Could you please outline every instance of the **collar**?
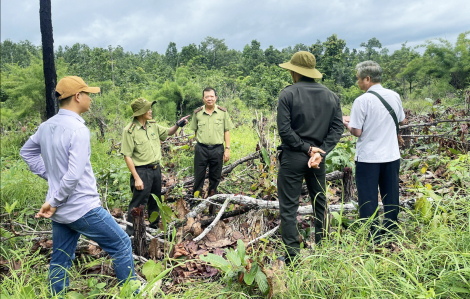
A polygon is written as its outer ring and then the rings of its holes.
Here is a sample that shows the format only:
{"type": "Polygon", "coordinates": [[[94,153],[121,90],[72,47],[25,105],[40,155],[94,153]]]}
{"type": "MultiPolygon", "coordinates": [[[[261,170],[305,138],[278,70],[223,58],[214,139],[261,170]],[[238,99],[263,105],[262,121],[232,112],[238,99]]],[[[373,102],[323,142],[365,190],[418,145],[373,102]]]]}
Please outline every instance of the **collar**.
{"type": "MultiPolygon", "coordinates": [[[[140,129],[143,129],[143,125],[138,121],[136,117],[134,117],[133,122],[135,125],[136,123],[136,127],[140,129]]],[[[150,121],[146,121],[146,122],[145,126],[148,127],[152,126],[150,125],[152,124],[148,122],[150,121]]]]}
{"type": "Polygon", "coordinates": [[[62,109],[59,109],[58,115],[62,115],[74,117],[82,123],[85,123],[85,121],[80,115],[73,111],[66,109],[60,108],[62,109]]]}
{"type": "MultiPolygon", "coordinates": [[[[216,104],[213,112],[219,112],[220,110],[220,108],[219,110],[217,105],[216,104]]],[[[205,106],[203,108],[203,112],[209,115],[206,111],[205,106]]]]}
{"type": "Polygon", "coordinates": [[[382,85],[379,83],[377,84],[375,84],[370,87],[366,92],[370,90],[372,91],[377,90],[383,89],[382,85]]]}
{"type": "Polygon", "coordinates": [[[303,76],[302,76],[297,83],[302,82],[315,83],[315,79],[303,76]]]}

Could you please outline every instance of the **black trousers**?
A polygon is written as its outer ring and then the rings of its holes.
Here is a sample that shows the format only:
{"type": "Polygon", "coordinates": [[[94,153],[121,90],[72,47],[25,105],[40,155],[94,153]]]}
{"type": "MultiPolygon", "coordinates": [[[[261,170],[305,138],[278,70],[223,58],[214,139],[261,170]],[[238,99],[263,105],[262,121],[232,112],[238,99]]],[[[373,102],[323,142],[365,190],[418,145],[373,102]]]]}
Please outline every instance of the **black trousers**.
{"type": "Polygon", "coordinates": [[[326,209],[325,166],[324,159],[320,164],[320,169],[308,168],[307,162],[309,158],[305,153],[287,150],[283,149],[280,159],[280,166],[277,183],[280,208],[281,228],[281,235],[289,257],[292,258],[300,252],[299,233],[297,229],[297,212],[299,205],[299,200],[303,179],[305,179],[313,207],[314,214],[315,236],[315,243],[319,244],[326,231],[326,209]]]}
{"type": "MultiPolygon", "coordinates": [[[[366,220],[372,216],[377,217],[378,213],[378,190],[379,188],[384,208],[384,220],[383,227],[387,229],[392,229],[396,226],[399,210],[399,177],[400,159],[385,163],[374,163],[356,162],[356,184],[358,193],[359,213],[360,218],[366,220]]],[[[374,219],[371,232],[374,236],[379,236],[382,231],[377,229],[378,224],[378,219],[374,219]]]]}
{"type": "MultiPolygon", "coordinates": [[[[137,190],[135,187],[135,182],[134,178],[131,173],[130,180],[130,185],[133,196],[129,206],[127,218],[127,222],[133,223],[133,218],[131,214],[132,209],[141,205],[147,206],[149,218],[150,218],[153,212],[158,212],[158,206],[155,199],[151,194],[155,194],[161,200],[161,169],[159,165],[154,169],[146,167],[136,167],[136,170],[139,176],[142,180],[144,185],[144,190],[137,190]]],[[[126,231],[129,236],[132,236],[134,231],[132,226],[128,225],[126,228],[126,231]]]]}
{"type": "Polygon", "coordinates": [[[221,178],[221,174],[223,165],[223,159],[224,149],[223,145],[210,146],[205,146],[199,143],[195,146],[194,167],[194,176],[195,180],[194,183],[193,194],[198,190],[201,197],[204,183],[206,172],[207,167],[209,167],[209,194],[213,189],[215,193],[221,178]]]}

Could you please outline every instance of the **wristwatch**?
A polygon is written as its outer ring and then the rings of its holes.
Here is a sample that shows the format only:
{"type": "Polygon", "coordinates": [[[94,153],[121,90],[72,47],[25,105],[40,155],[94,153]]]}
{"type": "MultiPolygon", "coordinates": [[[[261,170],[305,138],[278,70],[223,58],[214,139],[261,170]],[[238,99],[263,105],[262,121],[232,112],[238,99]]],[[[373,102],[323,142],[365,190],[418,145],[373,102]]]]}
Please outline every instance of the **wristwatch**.
{"type": "Polygon", "coordinates": [[[230,149],[230,147],[225,147],[225,149],[230,149]]]}

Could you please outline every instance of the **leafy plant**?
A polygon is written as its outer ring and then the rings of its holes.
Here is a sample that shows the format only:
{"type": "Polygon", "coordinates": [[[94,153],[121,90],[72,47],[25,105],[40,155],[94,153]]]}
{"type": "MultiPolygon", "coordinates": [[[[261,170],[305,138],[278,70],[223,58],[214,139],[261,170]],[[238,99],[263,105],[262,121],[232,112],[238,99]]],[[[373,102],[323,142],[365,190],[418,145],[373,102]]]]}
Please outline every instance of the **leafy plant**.
{"type": "Polygon", "coordinates": [[[344,167],[349,167],[354,168],[354,163],[355,147],[352,140],[348,140],[343,143],[338,143],[336,147],[329,153],[326,159],[325,164],[327,173],[337,170],[343,170],[344,167]]]}
{"type": "Polygon", "coordinates": [[[254,287],[254,281],[263,294],[267,294],[269,290],[269,285],[267,276],[263,271],[263,265],[260,261],[254,260],[248,256],[246,254],[244,242],[240,239],[237,240],[237,250],[229,249],[225,249],[227,260],[220,256],[209,253],[205,256],[201,255],[200,258],[214,267],[221,270],[224,274],[224,278],[230,287],[234,281],[238,281],[241,285],[243,283],[249,287],[254,287]]]}
{"type": "MultiPolygon", "coordinates": [[[[174,218],[174,214],[171,208],[167,205],[160,201],[158,197],[153,194],[152,195],[156,201],[160,212],[154,212],[149,216],[150,218],[149,219],[150,223],[155,222],[160,214],[162,222],[163,228],[165,232],[167,229],[167,224],[174,218]]],[[[162,195],[162,199],[164,198],[162,195]]]]}

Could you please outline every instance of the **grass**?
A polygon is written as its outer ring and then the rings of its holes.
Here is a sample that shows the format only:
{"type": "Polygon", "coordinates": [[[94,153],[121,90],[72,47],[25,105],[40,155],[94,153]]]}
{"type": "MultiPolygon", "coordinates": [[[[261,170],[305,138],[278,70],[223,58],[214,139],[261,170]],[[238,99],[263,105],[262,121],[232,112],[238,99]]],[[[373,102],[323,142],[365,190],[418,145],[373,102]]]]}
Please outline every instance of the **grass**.
{"type": "MultiPolygon", "coordinates": [[[[335,228],[327,241],[313,250],[303,248],[301,261],[297,266],[278,269],[274,272],[275,298],[468,298],[470,291],[470,245],[469,222],[470,208],[467,203],[470,198],[466,195],[444,198],[438,210],[453,210],[455,218],[451,221],[439,222],[436,227],[431,221],[426,221],[412,211],[405,211],[400,213],[401,225],[397,233],[381,245],[375,247],[364,238],[364,231],[344,230],[339,234],[335,228]]],[[[32,242],[17,241],[15,248],[2,247],[1,256],[9,261],[10,273],[2,278],[1,285],[3,294],[26,294],[32,290],[37,297],[45,297],[47,293],[46,279],[48,259],[42,254],[30,252],[32,242]]],[[[180,285],[167,295],[159,293],[157,298],[264,298],[261,294],[252,290],[245,289],[239,284],[235,283],[229,289],[221,281],[196,281],[191,283],[180,285]]],[[[86,283],[92,277],[109,285],[102,292],[104,298],[118,298],[119,289],[107,276],[79,274],[87,267],[87,263],[79,260],[71,270],[71,288],[79,289],[84,296],[93,289],[86,283]]],[[[274,267],[272,256],[265,254],[266,268],[274,267]]],[[[280,242],[273,238],[272,243],[280,242]]]]}
{"type": "MultiPolygon", "coordinates": [[[[400,216],[400,229],[391,239],[375,247],[365,239],[365,229],[359,229],[357,224],[347,229],[334,227],[327,241],[314,249],[302,249],[300,264],[294,267],[278,268],[275,257],[283,255],[279,236],[270,238],[269,247],[273,250],[260,253],[266,268],[273,271],[274,298],[470,298],[470,212],[468,190],[456,190],[444,194],[440,200],[431,203],[430,214],[412,211],[401,211],[400,216]]],[[[18,222],[43,231],[51,227],[48,221],[34,221],[32,217],[44,200],[47,190],[47,182],[31,174],[18,155],[19,150],[31,132],[3,135],[1,146],[1,213],[5,214],[5,203],[18,202],[12,217],[18,222]]],[[[0,298],[46,298],[48,294],[47,284],[48,254],[31,251],[34,242],[22,237],[16,237],[2,242],[0,252],[0,298]]],[[[111,145],[109,141],[101,142],[92,134],[92,152],[91,161],[101,189],[107,180],[109,205],[126,208],[128,202],[128,182],[129,174],[122,157],[116,154],[107,155],[111,145]]],[[[102,263],[110,263],[104,258],[93,260],[78,258],[71,269],[71,287],[84,296],[74,298],[126,298],[126,286],[122,289],[116,285],[116,280],[107,275],[85,273],[87,268],[102,263]],[[97,291],[96,283],[105,283],[104,287],[97,291]],[[94,292],[101,295],[89,295],[94,292]]],[[[162,298],[265,298],[256,288],[247,288],[236,282],[230,288],[221,280],[203,280],[179,285],[167,294],[159,291],[155,297],[162,298]]],[[[230,163],[253,152],[258,139],[249,119],[253,115],[247,109],[235,114],[237,127],[231,134],[231,156],[230,163]]],[[[178,170],[189,168],[180,175],[192,175],[193,151],[176,148],[165,154],[163,163],[174,163],[178,170]]],[[[423,111],[430,108],[429,103],[404,101],[404,106],[423,111]]],[[[107,132],[107,138],[120,139],[120,130],[107,132]]],[[[407,171],[420,176],[420,167],[414,167],[407,171]]],[[[1,222],[6,222],[8,217],[3,215],[1,222]]],[[[171,280],[166,276],[164,283],[171,280]]],[[[145,298],[140,294],[135,298],[145,298]]],[[[353,218],[358,215],[347,215],[353,218]]]]}

